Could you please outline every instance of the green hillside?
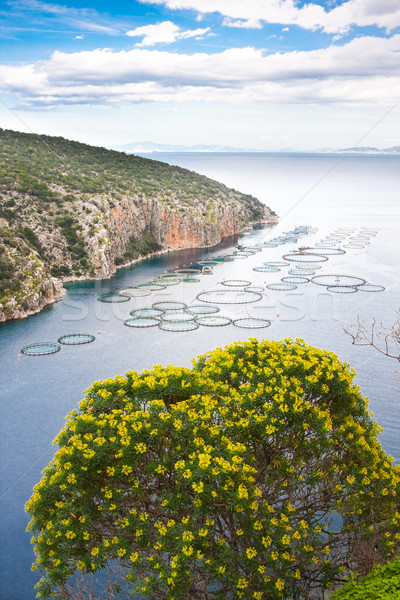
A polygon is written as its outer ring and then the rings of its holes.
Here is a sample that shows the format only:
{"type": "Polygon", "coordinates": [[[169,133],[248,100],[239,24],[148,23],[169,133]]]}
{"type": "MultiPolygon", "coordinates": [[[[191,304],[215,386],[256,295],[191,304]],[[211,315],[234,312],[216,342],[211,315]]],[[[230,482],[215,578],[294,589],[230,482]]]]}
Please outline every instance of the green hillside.
{"type": "MultiPolygon", "coordinates": [[[[171,245],[171,237],[168,227],[172,219],[188,232],[196,232],[196,238],[208,245],[218,242],[230,223],[235,223],[235,232],[252,222],[273,218],[274,214],[254,197],[240,193],[206,177],[182,168],[160,162],[67,140],[62,138],[0,130],[0,308],[8,319],[17,311],[30,311],[46,297],[57,291],[57,282],[51,278],[109,277],[115,271],[115,267],[171,245]],[[220,229],[225,218],[227,227],[220,229]]],[[[179,236],[174,247],[179,247],[179,236]]],[[[182,240],[186,248],[188,241],[182,240]]]]}

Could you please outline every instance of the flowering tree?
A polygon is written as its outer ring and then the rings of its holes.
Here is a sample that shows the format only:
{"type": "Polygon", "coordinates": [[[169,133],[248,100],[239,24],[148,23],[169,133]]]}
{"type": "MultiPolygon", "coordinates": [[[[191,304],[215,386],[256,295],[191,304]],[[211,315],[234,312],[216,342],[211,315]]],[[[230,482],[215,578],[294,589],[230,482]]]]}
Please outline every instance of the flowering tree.
{"type": "Polygon", "coordinates": [[[352,382],[355,373],[332,353],[306,346],[302,341],[260,342],[254,339],[199,357],[192,370],[172,367],[129,373],[93,385],[56,440],[60,447],[27,505],[37,558],[36,567],[45,573],[37,587],[42,597],[73,598],[99,597],[99,582],[88,592],[91,577],[108,573],[104,581],[106,595],[171,600],[273,599],[306,597],[312,588],[325,589],[340,581],[349,567],[368,573],[373,561],[396,553],[399,545],[399,471],[377,443],[378,427],[372,420],[359,389],[352,382]]]}

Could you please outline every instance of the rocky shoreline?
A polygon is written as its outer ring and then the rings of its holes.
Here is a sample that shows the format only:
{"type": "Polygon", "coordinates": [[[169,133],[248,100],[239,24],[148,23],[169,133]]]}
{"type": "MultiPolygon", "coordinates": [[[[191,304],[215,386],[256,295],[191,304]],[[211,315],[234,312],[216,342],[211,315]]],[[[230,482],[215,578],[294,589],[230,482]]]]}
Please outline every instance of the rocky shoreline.
{"type": "Polygon", "coordinates": [[[0,130],[0,239],[0,322],[22,318],[38,312],[45,306],[60,299],[63,294],[63,282],[109,279],[117,269],[160,251],[216,246],[225,237],[238,234],[253,222],[277,222],[276,214],[256,198],[186,169],[160,162],[57,138],[0,130]]]}
{"type": "MultiPolygon", "coordinates": [[[[198,246],[186,246],[162,249],[137,258],[121,265],[115,266],[115,270],[105,277],[98,276],[92,277],[83,276],[77,277],[72,277],[52,278],[49,284],[48,293],[42,297],[36,306],[24,311],[17,308],[12,314],[6,317],[0,304],[0,324],[7,321],[23,319],[37,314],[47,306],[55,303],[61,300],[66,293],[66,289],[62,286],[66,283],[70,283],[80,281],[96,281],[108,279],[114,276],[117,270],[131,267],[137,263],[152,257],[157,256],[178,250],[183,250],[193,248],[211,248],[222,242],[224,238],[231,237],[231,235],[222,236],[220,240],[213,244],[198,246]]],[[[278,222],[278,218],[272,215],[270,220],[254,222],[253,225],[262,223],[267,224],[274,224],[278,222]]],[[[239,232],[235,232],[233,235],[242,233],[246,228],[244,228],[239,232]]]]}

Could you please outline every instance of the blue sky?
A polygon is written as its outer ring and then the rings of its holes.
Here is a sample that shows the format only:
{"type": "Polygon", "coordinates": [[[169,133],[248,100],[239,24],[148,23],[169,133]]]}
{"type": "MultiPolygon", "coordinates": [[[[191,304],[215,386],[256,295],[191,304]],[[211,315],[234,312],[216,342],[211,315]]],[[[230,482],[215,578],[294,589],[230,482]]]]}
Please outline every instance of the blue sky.
{"type": "Polygon", "coordinates": [[[287,148],[306,150],[364,145],[386,147],[400,144],[400,2],[396,0],[315,0],[311,2],[290,0],[121,0],[114,1],[70,0],[58,3],[39,0],[7,0],[0,5],[0,127],[57,135],[98,145],[109,146],[147,141],[163,144],[196,145],[225,145],[249,149],[271,151],[287,148]]]}

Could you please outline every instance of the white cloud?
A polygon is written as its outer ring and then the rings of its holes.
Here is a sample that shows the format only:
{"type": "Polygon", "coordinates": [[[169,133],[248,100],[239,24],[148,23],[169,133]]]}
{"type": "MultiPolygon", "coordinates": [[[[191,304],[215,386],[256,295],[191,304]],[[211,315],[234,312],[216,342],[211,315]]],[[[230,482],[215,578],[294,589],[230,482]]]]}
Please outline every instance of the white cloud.
{"type": "Polygon", "coordinates": [[[188,101],[236,103],[307,103],[311,102],[348,103],[380,103],[385,105],[396,102],[400,96],[400,34],[389,38],[359,37],[344,45],[309,51],[278,53],[265,56],[262,51],[252,48],[235,48],[213,54],[198,53],[191,55],[139,48],[116,52],[109,49],[101,49],[73,53],[55,52],[50,59],[26,65],[0,65],[0,92],[14,94],[21,106],[42,107],[77,104],[120,104],[136,102],[179,102],[188,101]]]}
{"type": "Polygon", "coordinates": [[[224,22],[232,27],[235,22],[242,28],[244,23],[257,27],[259,22],[289,25],[296,25],[309,30],[323,29],[326,33],[338,33],[348,31],[352,25],[363,26],[376,26],[384,28],[390,31],[400,26],[400,4],[398,0],[349,0],[338,6],[333,6],[328,10],[319,4],[309,2],[299,7],[295,0],[248,0],[244,2],[240,0],[140,0],[140,2],[164,5],[172,9],[191,9],[203,14],[218,12],[229,20],[224,22]]]}
{"type": "Polygon", "coordinates": [[[239,19],[233,19],[229,17],[225,17],[222,24],[225,26],[235,28],[244,28],[261,29],[262,25],[260,21],[256,20],[249,19],[245,20],[239,19]]]}
{"type": "Polygon", "coordinates": [[[139,47],[152,46],[159,43],[164,43],[169,44],[181,39],[186,39],[192,37],[198,37],[203,36],[209,32],[209,28],[200,28],[193,30],[183,30],[171,21],[166,21],[153,25],[149,25],[138,27],[135,29],[129,31],[125,34],[131,37],[143,37],[142,42],[135,44],[139,47]]]}

